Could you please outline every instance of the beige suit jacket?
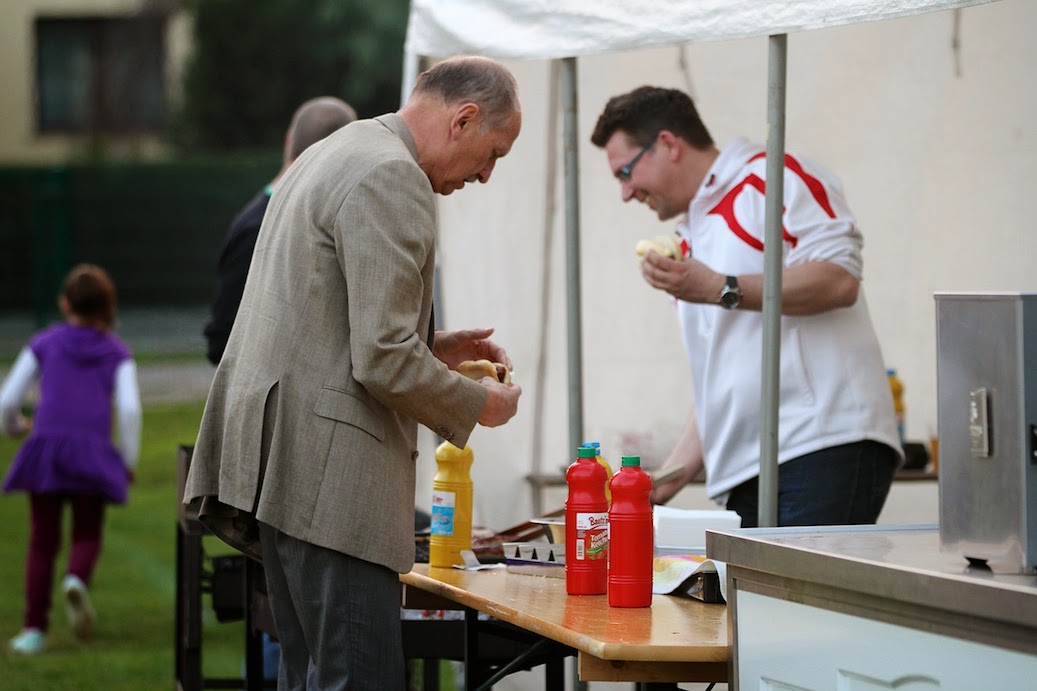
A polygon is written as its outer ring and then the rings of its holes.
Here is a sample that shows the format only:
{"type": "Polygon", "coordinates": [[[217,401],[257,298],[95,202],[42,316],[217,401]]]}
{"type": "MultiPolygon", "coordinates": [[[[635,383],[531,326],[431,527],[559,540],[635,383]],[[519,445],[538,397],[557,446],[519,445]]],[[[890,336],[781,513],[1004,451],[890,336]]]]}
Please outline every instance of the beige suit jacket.
{"type": "Polygon", "coordinates": [[[486,402],[486,388],[453,372],[433,356],[426,342],[431,320],[436,223],[434,191],[417,162],[415,144],[402,118],[392,114],[351,124],[306,151],[287,172],[275,190],[264,219],[236,321],[209,394],[186,485],[185,502],[201,502],[202,520],[228,543],[258,558],[255,518],[299,539],[405,572],[413,566],[413,526],[417,422],[463,447],[486,402]]]}

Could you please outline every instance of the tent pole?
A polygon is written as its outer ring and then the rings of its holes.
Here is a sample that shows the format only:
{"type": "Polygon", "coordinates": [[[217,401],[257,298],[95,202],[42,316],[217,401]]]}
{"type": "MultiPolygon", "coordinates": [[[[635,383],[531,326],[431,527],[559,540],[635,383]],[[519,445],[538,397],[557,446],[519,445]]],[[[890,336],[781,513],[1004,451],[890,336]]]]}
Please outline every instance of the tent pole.
{"type": "Polygon", "coordinates": [[[781,34],[769,36],[768,71],[768,129],[766,165],[765,238],[764,245],[763,324],[760,428],[761,432],[758,507],[758,523],[760,527],[777,526],[779,383],[782,276],[782,221],[784,182],[787,35],[781,34]]]}
{"type": "MultiPolygon", "coordinates": [[[[582,331],[581,308],[579,196],[577,61],[573,56],[561,60],[560,80],[563,112],[565,224],[566,250],[568,375],[569,431],[569,457],[575,457],[576,450],[583,441],[582,331]]],[[[571,664],[574,691],[584,691],[588,685],[579,679],[578,660],[574,658],[571,664]]]]}
{"type": "Polygon", "coordinates": [[[563,111],[565,224],[566,252],[568,375],[569,443],[568,456],[575,457],[576,450],[583,440],[582,349],[579,210],[578,119],[576,58],[570,57],[561,59],[561,94],[563,111]]]}
{"type": "Polygon", "coordinates": [[[403,64],[403,74],[401,82],[401,96],[400,101],[401,107],[407,103],[410,93],[414,86],[419,70],[421,57],[405,49],[403,64]]]}

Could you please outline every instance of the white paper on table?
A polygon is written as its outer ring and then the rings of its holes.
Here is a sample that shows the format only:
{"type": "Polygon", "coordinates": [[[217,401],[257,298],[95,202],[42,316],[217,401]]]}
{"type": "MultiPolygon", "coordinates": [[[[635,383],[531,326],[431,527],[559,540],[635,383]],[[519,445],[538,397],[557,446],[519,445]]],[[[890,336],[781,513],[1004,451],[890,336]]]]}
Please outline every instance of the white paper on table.
{"type": "Polygon", "coordinates": [[[736,512],[724,510],[698,510],[680,509],[656,505],[653,509],[653,520],[656,549],[698,552],[705,552],[705,531],[710,530],[725,530],[736,529],[741,526],[741,520],[736,512]]]}

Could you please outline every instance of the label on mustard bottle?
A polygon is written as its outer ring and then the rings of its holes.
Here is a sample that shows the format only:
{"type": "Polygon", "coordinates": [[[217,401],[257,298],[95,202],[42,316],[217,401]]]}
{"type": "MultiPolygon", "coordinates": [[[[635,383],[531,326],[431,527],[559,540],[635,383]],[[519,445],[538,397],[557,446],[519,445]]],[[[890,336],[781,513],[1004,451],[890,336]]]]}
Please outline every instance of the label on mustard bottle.
{"type": "Polygon", "coordinates": [[[445,491],[433,491],[430,531],[432,535],[449,536],[454,535],[454,512],[456,501],[456,493],[445,491]]]}

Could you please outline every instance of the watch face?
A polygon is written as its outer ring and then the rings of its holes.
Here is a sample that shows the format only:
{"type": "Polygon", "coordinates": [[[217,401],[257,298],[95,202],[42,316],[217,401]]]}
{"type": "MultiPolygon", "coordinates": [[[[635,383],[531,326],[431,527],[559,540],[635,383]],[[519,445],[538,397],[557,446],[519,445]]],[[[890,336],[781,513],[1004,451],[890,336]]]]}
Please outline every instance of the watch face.
{"type": "Polygon", "coordinates": [[[732,276],[728,276],[725,286],[721,294],[719,301],[722,306],[728,309],[733,309],[741,303],[742,294],[736,278],[732,276]]]}

